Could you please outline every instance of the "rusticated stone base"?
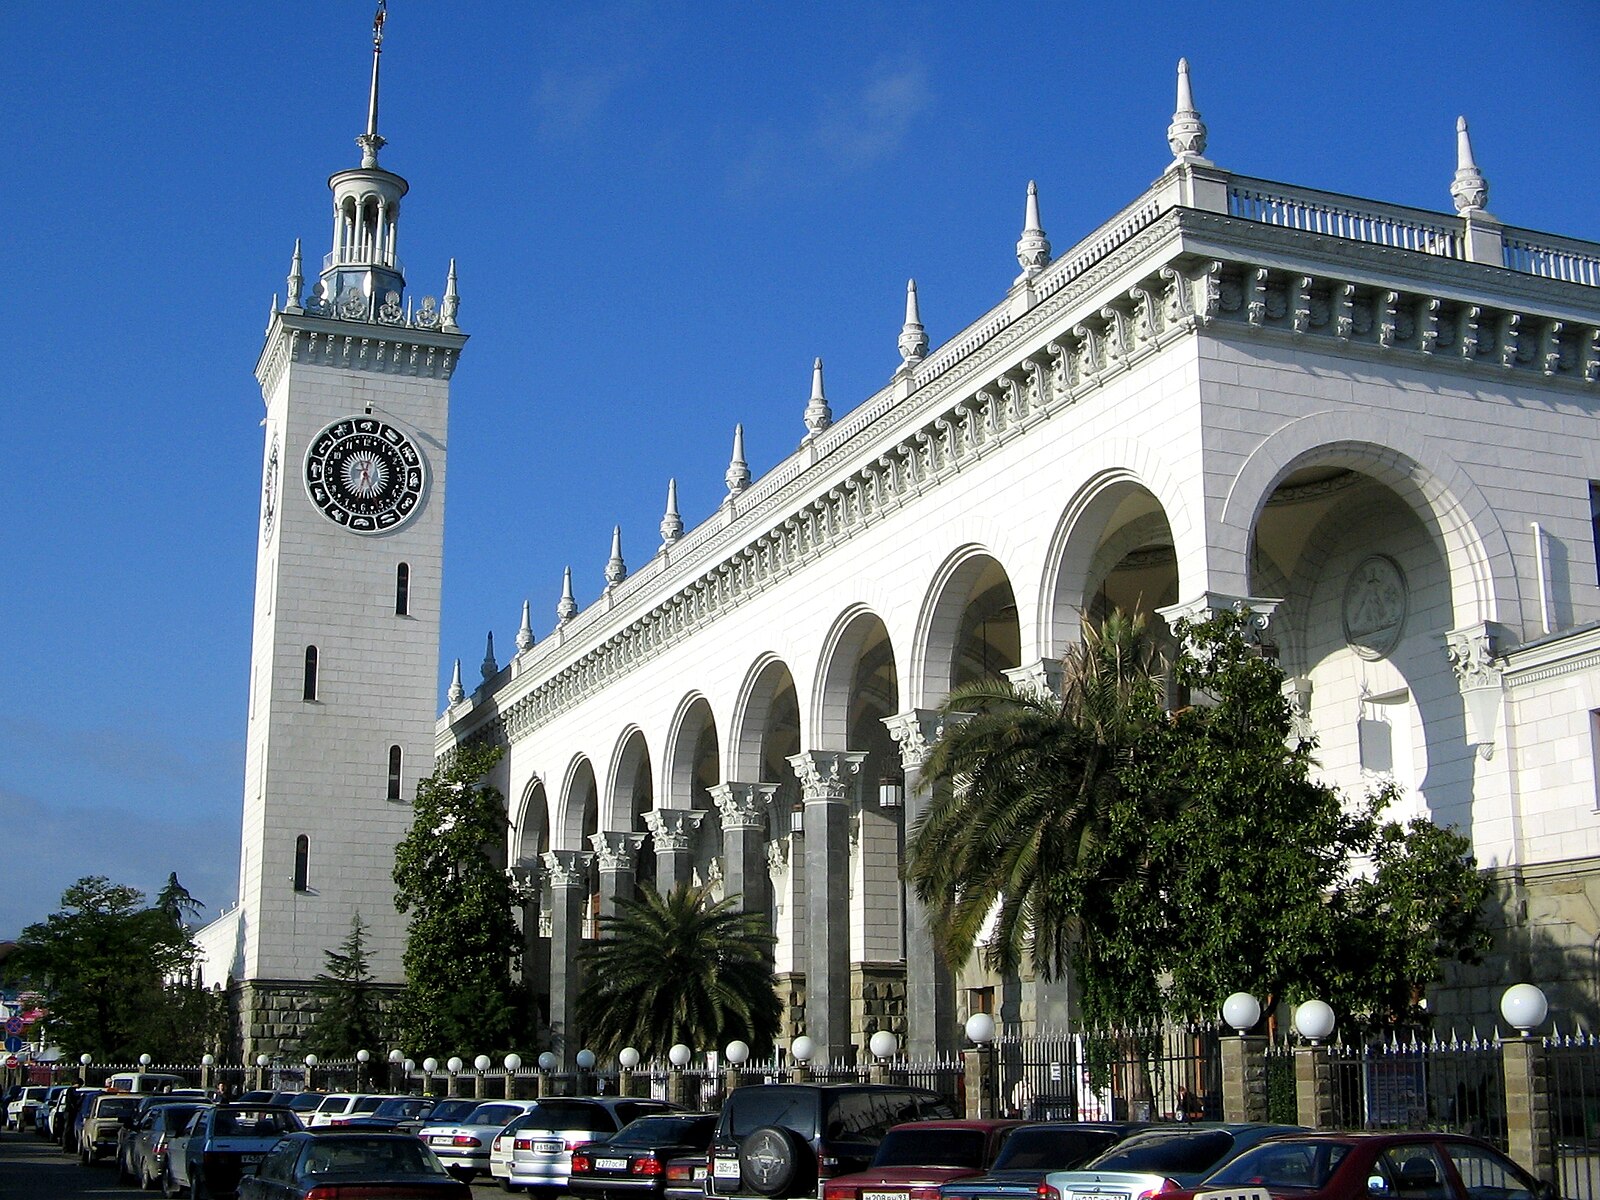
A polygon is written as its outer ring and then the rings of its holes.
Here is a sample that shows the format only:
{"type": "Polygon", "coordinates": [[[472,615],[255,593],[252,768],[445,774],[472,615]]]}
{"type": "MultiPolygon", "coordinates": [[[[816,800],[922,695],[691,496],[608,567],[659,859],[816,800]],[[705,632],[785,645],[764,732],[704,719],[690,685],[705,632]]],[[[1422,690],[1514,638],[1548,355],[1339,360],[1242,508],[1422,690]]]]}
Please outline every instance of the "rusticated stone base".
{"type": "MultiPolygon", "coordinates": [[[[250,1064],[260,1054],[298,1058],[304,1054],[303,1043],[310,1033],[321,1007],[322,997],[315,985],[301,981],[255,980],[234,984],[230,990],[230,1012],[234,1027],[232,1040],[241,1061],[250,1064]]],[[[402,989],[397,985],[373,984],[373,989],[378,1001],[384,1045],[369,1047],[376,1058],[390,1044],[390,1019],[394,1005],[402,989]]]]}
{"type": "Polygon", "coordinates": [[[854,963],[851,968],[851,1041],[857,1048],[859,1057],[866,1059],[868,1042],[872,1034],[879,1030],[887,1030],[895,1035],[903,1047],[906,1043],[907,1029],[906,974],[903,964],[869,963],[854,963]]]}

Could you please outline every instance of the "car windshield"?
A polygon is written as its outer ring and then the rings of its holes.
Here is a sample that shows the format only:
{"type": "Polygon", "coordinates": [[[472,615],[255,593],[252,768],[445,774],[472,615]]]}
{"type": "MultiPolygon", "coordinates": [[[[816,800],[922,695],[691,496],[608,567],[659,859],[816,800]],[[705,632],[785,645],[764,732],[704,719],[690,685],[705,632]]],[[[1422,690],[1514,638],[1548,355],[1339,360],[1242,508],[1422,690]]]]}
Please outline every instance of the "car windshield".
{"type": "Polygon", "coordinates": [[[627,1125],[607,1143],[611,1146],[678,1146],[703,1148],[708,1145],[717,1120],[715,1114],[685,1118],[661,1116],[640,1118],[627,1125]]]}
{"type": "Polygon", "coordinates": [[[126,1096],[105,1096],[101,1097],[96,1108],[96,1116],[110,1118],[116,1118],[132,1114],[137,1111],[140,1101],[139,1097],[132,1095],[126,1096]]]}
{"type": "Polygon", "coordinates": [[[315,1111],[324,1101],[326,1097],[321,1093],[308,1092],[296,1094],[289,1103],[289,1107],[298,1112],[315,1111]]]}
{"type": "Polygon", "coordinates": [[[1272,1189],[1319,1189],[1325,1186],[1351,1148],[1346,1144],[1324,1141],[1268,1142],[1246,1152],[1224,1166],[1205,1181],[1207,1187],[1218,1185],[1262,1186],[1272,1189]]]}
{"type": "Polygon", "coordinates": [[[374,1111],[374,1116],[408,1119],[417,1117],[427,1111],[431,1102],[424,1098],[391,1098],[380,1103],[374,1111]]]}
{"type": "Polygon", "coordinates": [[[480,1105],[480,1101],[469,1099],[443,1100],[436,1104],[429,1114],[429,1122],[436,1124],[450,1122],[457,1122],[469,1114],[480,1105]]]}
{"type": "Polygon", "coordinates": [[[222,1108],[215,1111],[212,1120],[212,1135],[219,1138],[242,1137],[276,1137],[302,1128],[301,1122],[294,1114],[280,1110],[261,1110],[222,1108]]]}
{"type": "Polygon", "coordinates": [[[347,1095],[330,1095],[324,1099],[318,1107],[318,1112],[339,1112],[345,1110],[352,1098],[347,1095]]]}
{"type": "Polygon", "coordinates": [[[1065,1170],[1074,1168],[1103,1152],[1118,1139],[1110,1131],[1070,1129],[1035,1128],[1023,1127],[1016,1130],[1007,1141],[993,1164],[993,1170],[1065,1170]]]}
{"type": "Polygon", "coordinates": [[[728,1125],[727,1132],[734,1139],[741,1140],[761,1126],[775,1125],[793,1130],[806,1140],[816,1137],[819,1094],[813,1087],[744,1087],[732,1094],[738,1099],[729,1101],[728,1125]]]}
{"type": "Polygon", "coordinates": [[[1089,1164],[1094,1170],[1148,1173],[1167,1175],[1203,1172],[1223,1158],[1233,1146],[1234,1136],[1225,1130],[1212,1129],[1153,1134],[1128,1139],[1089,1164]]]}
{"type": "Polygon", "coordinates": [[[299,1173],[316,1177],[335,1175],[350,1178],[376,1178],[414,1176],[436,1177],[445,1174],[436,1158],[417,1140],[408,1136],[377,1138],[343,1136],[308,1143],[299,1173]]]}
{"type": "Polygon", "coordinates": [[[153,1124],[154,1128],[182,1129],[188,1122],[203,1107],[198,1105],[162,1105],[155,1110],[157,1115],[153,1124]]]}
{"type": "Polygon", "coordinates": [[[981,1130],[938,1128],[899,1128],[888,1131],[872,1162],[875,1168],[915,1166],[980,1169],[984,1166],[985,1136],[981,1130]]]}
{"type": "Polygon", "coordinates": [[[617,1121],[603,1105],[577,1102],[542,1101],[517,1123],[520,1128],[547,1129],[561,1131],[610,1133],[617,1128],[617,1121]]]}
{"type": "Polygon", "coordinates": [[[467,1115],[460,1124],[483,1126],[504,1126],[522,1114],[524,1110],[520,1107],[504,1104],[481,1104],[467,1115]]]}

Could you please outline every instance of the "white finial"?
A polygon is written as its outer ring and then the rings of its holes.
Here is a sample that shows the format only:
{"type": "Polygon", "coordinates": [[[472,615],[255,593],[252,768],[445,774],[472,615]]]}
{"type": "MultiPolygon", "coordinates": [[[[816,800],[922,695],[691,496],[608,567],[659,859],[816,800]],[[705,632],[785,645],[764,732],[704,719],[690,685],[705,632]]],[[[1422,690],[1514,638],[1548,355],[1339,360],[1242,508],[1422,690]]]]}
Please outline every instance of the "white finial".
{"type": "Polygon", "coordinates": [[[483,679],[488,682],[499,670],[495,656],[492,630],[487,634],[485,656],[480,668],[483,679]]]}
{"type": "Polygon", "coordinates": [[[679,513],[676,483],[675,479],[669,479],[666,505],[666,509],[660,524],[660,530],[664,547],[676,542],[682,535],[684,526],[679,513]]]}
{"type": "Polygon", "coordinates": [[[452,680],[447,693],[448,703],[453,706],[462,702],[466,698],[462,680],[460,659],[455,659],[452,680]]]}
{"type": "Polygon", "coordinates": [[[751,481],[751,474],[745,459],[743,425],[737,423],[734,434],[733,448],[729,466],[724,476],[729,495],[737,495],[746,489],[751,481]]]}
{"type": "Polygon", "coordinates": [[[567,566],[564,572],[563,592],[557,607],[558,622],[563,625],[572,619],[578,612],[578,606],[573,595],[571,567],[567,566]]]}
{"type": "Polygon", "coordinates": [[[809,436],[814,437],[828,428],[832,424],[831,410],[826,402],[823,379],[823,360],[818,356],[814,361],[811,396],[804,414],[804,420],[809,436]]]}
{"type": "Polygon", "coordinates": [[[1174,114],[1167,132],[1167,140],[1176,161],[1204,161],[1203,156],[1207,142],[1207,130],[1199,112],[1194,107],[1187,58],[1181,58],[1178,63],[1177,96],[1174,114]]]}
{"type": "Polygon", "coordinates": [[[907,284],[905,315],[905,322],[898,340],[898,347],[903,360],[903,368],[913,366],[926,356],[929,344],[924,327],[920,320],[920,310],[915,279],[910,279],[907,284]]]}
{"type": "Polygon", "coordinates": [[[605,567],[604,576],[607,582],[608,588],[616,586],[625,580],[627,576],[627,568],[622,556],[621,547],[620,525],[614,526],[610,557],[605,567]]]}
{"type": "Polygon", "coordinates": [[[1481,212],[1486,208],[1488,196],[1488,183],[1476,163],[1470,139],[1467,120],[1463,115],[1457,119],[1457,167],[1450,190],[1457,213],[1481,212]]]}
{"type": "Polygon", "coordinates": [[[526,598],[522,606],[521,623],[516,638],[516,645],[519,651],[524,651],[532,647],[536,643],[531,627],[531,620],[530,603],[526,598]]]}
{"type": "Polygon", "coordinates": [[[1051,247],[1040,224],[1036,183],[1030,180],[1027,191],[1024,229],[1016,247],[1016,257],[1023,271],[1018,281],[1035,278],[1050,261],[1051,247]]]}
{"type": "Polygon", "coordinates": [[[378,166],[377,154],[387,142],[377,133],[379,92],[379,69],[383,36],[383,28],[386,18],[386,0],[379,0],[373,26],[373,58],[367,127],[365,132],[355,140],[362,150],[362,169],[372,169],[378,166]]]}
{"type": "Polygon", "coordinates": [[[456,317],[459,307],[459,296],[457,283],[456,260],[452,257],[450,261],[446,287],[441,306],[441,326],[444,330],[453,331],[457,329],[456,317]]]}
{"type": "Polygon", "coordinates": [[[301,240],[296,238],[290,271],[287,280],[287,308],[292,311],[299,309],[303,290],[303,266],[301,240]]]}
{"type": "Polygon", "coordinates": [[[269,332],[273,322],[279,310],[278,305],[278,296],[274,292],[269,309],[269,318],[266,327],[269,332]]]}

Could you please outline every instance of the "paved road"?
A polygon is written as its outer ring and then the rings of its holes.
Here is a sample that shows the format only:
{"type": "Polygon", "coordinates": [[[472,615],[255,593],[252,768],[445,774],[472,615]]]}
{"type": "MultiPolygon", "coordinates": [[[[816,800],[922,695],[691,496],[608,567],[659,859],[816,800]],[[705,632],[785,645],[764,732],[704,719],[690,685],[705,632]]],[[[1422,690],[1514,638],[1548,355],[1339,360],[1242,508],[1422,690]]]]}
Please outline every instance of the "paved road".
{"type": "MultiPolygon", "coordinates": [[[[127,1200],[143,1196],[159,1196],[159,1192],[140,1193],[137,1188],[121,1186],[118,1182],[114,1166],[103,1163],[91,1168],[82,1167],[75,1157],[64,1154],[54,1143],[46,1142],[31,1132],[0,1132],[0,1200],[100,1200],[114,1197],[127,1200]]],[[[483,1200],[501,1194],[496,1186],[481,1179],[474,1184],[474,1192],[483,1200]]]]}

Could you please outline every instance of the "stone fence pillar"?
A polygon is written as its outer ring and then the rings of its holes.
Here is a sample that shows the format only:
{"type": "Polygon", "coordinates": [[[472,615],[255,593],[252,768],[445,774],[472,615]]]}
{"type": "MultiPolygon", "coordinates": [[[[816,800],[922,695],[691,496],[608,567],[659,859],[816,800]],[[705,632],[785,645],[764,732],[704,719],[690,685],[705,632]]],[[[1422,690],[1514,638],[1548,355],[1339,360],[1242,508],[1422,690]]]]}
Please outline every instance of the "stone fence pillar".
{"type": "Polygon", "coordinates": [[[1230,1122],[1265,1122],[1268,1118],[1268,1103],[1266,1058],[1267,1038],[1258,1036],[1229,1036],[1221,1039],[1223,1106],[1223,1120],[1230,1122]]]}
{"type": "Polygon", "coordinates": [[[1549,1066],[1546,1049],[1540,1039],[1529,1037],[1502,1038],[1502,1058],[1506,1107],[1508,1151],[1511,1157],[1541,1181],[1554,1181],[1556,1176],[1554,1129],[1551,1112],[1549,1066]]]}
{"type": "Polygon", "coordinates": [[[964,1049],[965,1114],[968,1119],[994,1119],[996,1109],[991,1066],[993,1049],[984,1047],[964,1049]]]}
{"type": "Polygon", "coordinates": [[[1306,1045],[1295,1048],[1295,1083],[1298,1123],[1312,1130],[1334,1129],[1338,1124],[1333,1083],[1332,1052],[1323,1045],[1306,1045]]]}
{"type": "Polygon", "coordinates": [[[668,1071],[667,1090],[667,1101],[685,1108],[698,1107],[690,1102],[690,1093],[689,1078],[682,1069],[674,1068],[668,1071]]]}

